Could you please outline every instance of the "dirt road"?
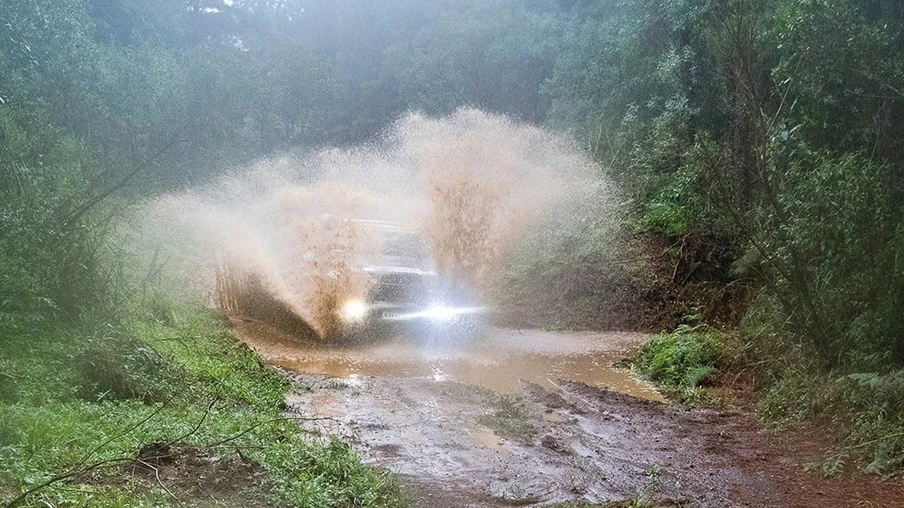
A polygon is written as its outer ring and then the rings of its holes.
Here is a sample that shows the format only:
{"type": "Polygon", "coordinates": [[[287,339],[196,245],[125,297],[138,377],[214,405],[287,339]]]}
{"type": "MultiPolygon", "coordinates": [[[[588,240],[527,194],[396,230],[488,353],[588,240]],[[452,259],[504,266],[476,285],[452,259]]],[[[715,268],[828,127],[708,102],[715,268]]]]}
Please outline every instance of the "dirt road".
{"type": "Polygon", "coordinates": [[[265,359],[290,370],[297,389],[288,401],[292,412],[331,417],[309,425],[310,432],[345,436],[370,462],[400,474],[417,507],[541,506],[570,501],[605,504],[638,497],[663,506],[729,507],[734,506],[904,506],[904,492],[900,485],[864,476],[825,480],[803,470],[807,461],[818,460],[819,447],[793,441],[794,435],[766,432],[744,411],[707,408],[688,410],[664,403],[652,388],[610,365],[643,338],[634,334],[563,334],[493,330],[478,343],[440,347],[402,340],[360,348],[333,349],[302,346],[246,323],[238,331],[265,359]]]}

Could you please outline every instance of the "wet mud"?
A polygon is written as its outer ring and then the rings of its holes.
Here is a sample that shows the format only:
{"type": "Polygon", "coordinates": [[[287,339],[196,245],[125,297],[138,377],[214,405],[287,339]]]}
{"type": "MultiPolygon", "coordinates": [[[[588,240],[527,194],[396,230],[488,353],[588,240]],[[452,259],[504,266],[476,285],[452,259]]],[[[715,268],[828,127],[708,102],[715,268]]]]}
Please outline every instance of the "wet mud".
{"type": "Polygon", "coordinates": [[[239,332],[265,360],[290,371],[316,374],[353,381],[375,376],[382,377],[425,378],[434,381],[453,381],[487,388],[502,394],[518,393],[524,380],[552,389],[558,379],[575,380],[645,399],[663,401],[662,397],[651,384],[640,380],[630,370],[613,367],[639,345],[644,336],[637,333],[575,333],[565,334],[532,330],[491,329],[469,339],[453,339],[440,335],[427,340],[413,333],[345,347],[313,343],[301,344],[293,338],[273,332],[263,325],[245,321],[238,324],[239,332]]]}
{"type": "Polygon", "coordinates": [[[237,331],[267,360],[286,369],[296,388],[287,401],[292,412],[319,418],[307,424],[307,431],[319,435],[338,434],[350,442],[369,462],[399,474],[416,507],[448,507],[546,506],[565,502],[606,503],[627,501],[637,496],[659,506],[733,507],[738,506],[904,506],[904,491],[899,484],[864,476],[824,479],[805,471],[806,463],[818,460],[819,448],[761,428],[747,411],[708,408],[688,410],[664,403],[651,387],[610,366],[643,338],[635,334],[563,334],[492,329],[482,343],[439,348],[404,340],[362,347],[331,349],[296,344],[251,323],[239,323],[237,331]],[[597,357],[596,368],[582,353],[597,357]]]}

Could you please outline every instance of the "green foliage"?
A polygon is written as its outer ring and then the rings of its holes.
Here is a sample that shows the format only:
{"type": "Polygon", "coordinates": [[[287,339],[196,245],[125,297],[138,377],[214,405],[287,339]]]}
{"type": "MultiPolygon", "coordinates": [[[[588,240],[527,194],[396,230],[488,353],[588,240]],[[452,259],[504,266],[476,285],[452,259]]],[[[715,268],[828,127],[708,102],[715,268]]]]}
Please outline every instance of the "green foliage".
{"type": "Polygon", "coordinates": [[[772,212],[764,223],[762,243],[776,246],[766,260],[775,271],[773,289],[784,306],[791,332],[810,341],[828,365],[849,365],[856,369],[859,361],[868,366],[876,361],[900,363],[904,360],[899,338],[904,323],[897,309],[902,302],[900,289],[904,279],[897,260],[901,255],[895,206],[887,183],[892,176],[887,166],[879,165],[862,156],[848,155],[838,158],[821,153],[792,161],[781,175],[784,192],[777,197],[772,212]]]}
{"type": "MultiPolygon", "coordinates": [[[[268,496],[274,502],[300,506],[404,506],[404,499],[394,478],[362,464],[360,458],[345,445],[336,441],[321,442],[304,437],[296,422],[282,418],[288,382],[282,375],[263,365],[252,351],[238,343],[210,311],[173,304],[173,322],[167,325],[138,319],[119,331],[128,339],[110,338],[92,339],[86,349],[80,340],[61,340],[51,335],[32,336],[33,348],[1,349],[15,363],[18,386],[16,401],[0,401],[0,498],[9,499],[19,491],[85,462],[134,457],[142,446],[155,442],[180,442],[180,446],[202,448],[214,443],[227,442],[212,449],[224,460],[239,460],[242,453],[265,471],[255,503],[268,496]],[[90,381],[93,396],[83,399],[79,390],[69,390],[67,379],[90,381]],[[84,356],[99,368],[113,368],[113,373],[90,372],[77,359],[84,356]],[[99,365],[96,357],[107,349],[111,364],[99,365]],[[66,361],[53,362],[51,354],[61,357],[66,361]]],[[[173,500],[157,484],[131,479],[119,467],[99,468],[98,477],[82,476],[36,493],[25,506],[89,503],[106,506],[166,506],[173,500]]],[[[82,339],[77,331],[72,339],[82,339]]]]}
{"type": "Polygon", "coordinates": [[[697,404],[705,398],[701,388],[716,374],[730,365],[729,349],[731,341],[729,336],[704,324],[691,325],[682,324],[673,332],[663,332],[649,340],[631,360],[632,365],[644,376],[660,385],[668,394],[689,405],[697,404]]]}
{"type": "MultiPolygon", "coordinates": [[[[683,153],[677,156],[680,165],[675,170],[651,179],[648,184],[648,196],[637,225],[641,231],[665,234],[670,238],[680,238],[694,231],[704,231],[711,235],[729,236],[733,231],[726,225],[718,210],[706,199],[711,183],[707,181],[708,175],[705,160],[714,149],[710,141],[703,139],[693,144],[683,153]]],[[[657,174],[650,170],[647,174],[657,174]]]]}
{"type": "Polygon", "coordinates": [[[178,374],[177,369],[161,355],[139,340],[119,337],[115,338],[103,337],[85,340],[81,351],[73,357],[76,384],[79,396],[89,400],[106,400],[137,399],[146,403],[163,401],[168,394],[168,389],[173,377],[178,374]]]}
{"type": "Polygon", "coordinates": [[[15,398],[17,376],[13,363],[6,359],[0,357],[0,402],[5,401],[9,401],[15,398]]]}
{"type": "Polygon", "coordinates": [[[900,49],[892,40],[894,27],[869,22],[861,16],[854,2],[843,0],[794,0],[781,3],[771,36],[782,56],[773,70],[775,82],[782,84],[782,91],[795,106],[787,112],[791,125],[802,124],[809,146],[836,151],[877,150],[881,153],[891,149],[889,136],[902,132],[886,115],[901,114],[902,98],[893,84],[896,79],[895,70],[902,61],[900,49]]]}
{"type": "MultiPolygon", "coordinates": [[[[690,232],[692,223],[689,211],[679,203],[662,195],[659,199],[648,202],[645,207],[644,213],[639,222],[640,228],[645,231],[658,232],[676,238],[686,235],[690,232]]],[[[673,198],[677,196],[672,194],[673,198]]]]}
{"type": "Polygon", "coordinates": [[[901,383],[902,371],[890,369],[886,360],[876,360],[869,364],[858,360],[863,370],[856,370],[851,364],[828,372],[814,345],[806,341],[789,340],[783,308],[774,295],[764,292],[759,296],[742,324],[741,333],[745,353],[764,391],[758,410],[761,419],[771,425],[784,428],[810,419],[834,430],[834,435],[839,444],[819,467],[824,474],[834,474],[857,468],[884,473],[900,470],[904,456],[901,439],[904,428],[904,387],[901,383]]]}
{"type": "MultiPolygon", "coordinates": [[[[574,129],[636,199],[635,222],[640,229],[683,239],[692,230],[724,240],[721,252],[737,253],[731,277],[760,291],[741,328],[744,351],[768,394],[761,410],[769,420],[835,417],[837,425],[854,429],[849,445],[868,455],[867,469],[898,468],[902,454],[896,443],[901,410],[889,395],[899,389],[890,381],[880,394],[874,385],[853,382],[863,371],[890,380],[902,365],[902,258],[901,230],[904,223],[900,121],[904,100],[899,87],[902,65],[901,11],[884,2],[836,0],[779,0],[767,2],[736,0],[721,3],[665,2],[654,7],[626,1],[609,22],[589,19],[583,31],[575,30],[548,86],[554,118],[574,129]]],[[[699,343],[666,335],[655,340],[642,358],[651,375],[677,387],[692,386],[721,366],[697,361],[699,343]]],[[[847,459],[840,456],[828,469],[839,469],[847,459]]]]}
{"type": "Polygon", "coordinates": [[[223,397],[262,409],[284,407],[284,395],[289,387],[288,381],[263,365],[260,359],[244,343],[239,343],[222,323],[218,323],[206,310],[197,308],[196,304],[182,303],[181,307],[191,309],[188,313],[184,310],[176,314],[177,307],[172,309],[174,325],[144,320],[135,325],[139,333],[157,353],[178,358],[181,368],[189,378],[213,389],[207,396],[212,397],[223,397]]]}
{"type": "MultiPolygon", "coordinates": [[[[263,410],[281,405],[283,388],[221,329],[160,302],[129,303],[122,266],[126,260],[111,237],[123,201],[202,180],[227,167],[279,152],[368,140],[408,108],[443,113],[468,104],[571,132],[622,189],[625,217],[638,229],[678,239],[706,238],[690,264],[698,277],[761,289],[743,324],[744,342],[765,388],[774,384],[763,411],[815,418],[831,405],[859,428],[861,446],[884,467],[898,467],[902,450],[892,439],[901,411],[891,394],[899,388],[894,374],[904,363],[904,143],[904,12],[895,0],[695,0],[592,2],[443,2],[362,0],[217,3],[216,10],[170,2],[7,1],[0,15],[0,341],[0,400],[30,408],[46,393],[54,405],[82,405],[101,399],[112,407],[144,408],[159,403],[169,387],[188,383],[205,396],[221,397],[263,410]],[[734,270],[696,270],[696,264],[735,255],[734,270]],[[812,393],[805,379],[828,375],[829,395],[812,393]],[[129,193],[124,200],[97,198],[116,188],[129,193]],[[877,382],[861,382],[865,371],[877,382]]],[[[503,274],[508,292],[499,301],[553,327],[625,327],[598,312],[605,305],[630,316],[649,283],[640,253],[611,247],[613,211],[602,207],[576,231],[547,231],[525,242],[523,252],[503,274]]],[[[686,326],[656,339],[642,357],[652,376],[688,395],[724,366],[713,330],[686,326]]],[[[50,449],[40,425],[24,424],[35,450],[50,449]]],[[[0,438],[23,434],[7,414],[0,419],[0,438]]]]}
{"type": "Polygon", "coordinates": [[[10,321],[14,318],[34,323],[57,317],[77,320],[83,313],[102,308],[110,311],[115,297],[112,286],[118,274],[105,261],[108,246],[107,237],[110,226],[108,220],[94,215],[74,218],[73,214],[88,183],[86,176],[80,173],[85,156],[80,147],[75,143],[70,151],[64,145],[57,154],[51,154],[50,158],[65,161],[53,165],[34,167],[22,165],[12,165],[1,168],[17,185],[0,190],[0,265],[4,267],[3,279],[8,282],[0,287],[0,326],[23,326],[10,321]]]}
{"type": "Polygon", "coordinates": [[[841,444],[827,456],[820,468],[825,474],[838,474],[849,468],[858,467],[870,473],[886,473],[900,470],[904,464],[904,371],[899,370],[883,374],[869,372],[850,374],[801,372],[790,375],[774,385],[760,403],[759,412],[762,419],[771,425],[786,426],[808,419],[830,422],[828,427],[834,429],[841,444]]]}
{"type": "Polygon", "coordinates": [[[540,94],[541,87],[552,70],[557,32],[563,26],[555,17],[532,12],[519,2],[504,0],[490,4],[477,1],[465,1],[437,9],[414,38],[407,40],[403,37],[393,43],[391,64],[400,71],[400,90],[410,109],[422,109],[433,114],[450,114],[465,103],[490,112],[502,112],[527,121],[542,121],[546,103],[540,94]],[[445,48],[440,54],[432,50],[438,47],[445,48]]]}
{"type": "Polygon", "coordinates": [[[273,488],[282,500],[296,506],[313,506],[336,507],[354,506],[399,507],[407,504],[394,477],[386,473],[375,471],[362,464],[359,457],[343,442],[333,439],[324,444],[310,445],[297,438],[289,438],[289,446],[273,447],[263,453],[263,460],[273,469],[275,479],[273,488]]]}

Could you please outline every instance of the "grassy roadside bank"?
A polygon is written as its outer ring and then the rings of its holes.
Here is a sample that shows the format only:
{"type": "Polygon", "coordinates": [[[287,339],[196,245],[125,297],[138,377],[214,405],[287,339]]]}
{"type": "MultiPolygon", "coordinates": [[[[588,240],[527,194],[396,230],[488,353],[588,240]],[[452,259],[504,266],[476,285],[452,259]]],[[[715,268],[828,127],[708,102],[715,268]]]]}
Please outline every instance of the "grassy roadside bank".
{"type": "Polygon", "coordinates": [[[890,477],[898,477],[904,469],[904,371],[894,370],[883,373],[845,370],[826,370],[815,360],[815,354],[804,346],[784,347],[785,340],[747,321],[736,329],[726,331],[701,323],[679,325],[674,331],[665,331],[652,337],[628,362],[642,376],[656,383],[670,399],[688,406],[704,404],[729,404],[742,390],[744,400],[754,400],[757,417],[765,426],[778,430],[793,430],[799,426],[814,425],[822,429],[831,446],[820,463],[812,465],[814,470],[826,476],[858,471],[890,477]]]}
{"type": "Polygon", "coordinates": [[[365,466],[348,446],[327,436],[302,435],[295,420],[305,415],[284,414],[284,397],[290,386],[283,376],[265,365],[245,346],[236,341],[225,323],[206,309],[197,306],[160,303],[154,311],[125,321],[123,325],[84,330],[44,328],[23,333],[6,333],[0,363],[0,506],[402,506],[406,503],[397,484],[391,475],[365,466]]]}

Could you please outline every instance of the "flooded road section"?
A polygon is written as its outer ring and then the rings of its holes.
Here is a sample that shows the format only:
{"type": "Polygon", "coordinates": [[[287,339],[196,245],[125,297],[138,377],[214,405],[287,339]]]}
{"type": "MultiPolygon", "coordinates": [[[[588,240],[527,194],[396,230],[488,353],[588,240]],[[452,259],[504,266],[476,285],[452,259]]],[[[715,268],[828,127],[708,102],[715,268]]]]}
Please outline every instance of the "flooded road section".
{"type": "Polygon", "coordinates": [[[294,372],[317,374],[353,381],[362,377],[418,377],[440,381],[453,381],[487,388],[503,394],[513,394],[521,391],[523,380],[553,389],[561,380],[576,381],[649,400],[662,401],[662,397],[649,383],[639,380],[631,371],[612,366],[638,348],[645,335],[634,333],[561,333],[532,330],[490,329],[480,336],[466,341],[420,340],[416,337],[399,337],[395,339],[344,347],[329,347],[303,344],[253,323],[243,322],[237,325],[244,340],[268,362],[294,372]]]}
{"type": "Polygon", "coordinates": [[[600,333],[582,334],[492,330],[482,340],[467,344],[421,345],[403,340],[340,348],[304,345],[255,323],[237,322],[235,331],[266,360],[284,368],[295,387],[287,398],[287,415],[297,419],[313,440],[339,436],[361,454],[366,462],[396,473],[416,508],[546,506],[572,502],[628,507],[638,495],[645,505],[719,508],[741,506],[901,506],[904,492],[868,479],[842,483],[805,473],[802,464],[818,460],[820,456],[798,454],[800,443],[784,442],[761,429],[750,412],[719,408],[685,409],[659,401],[660,395],[628,372],[610,367],[642,340],[642,335],[600,333]]]}

